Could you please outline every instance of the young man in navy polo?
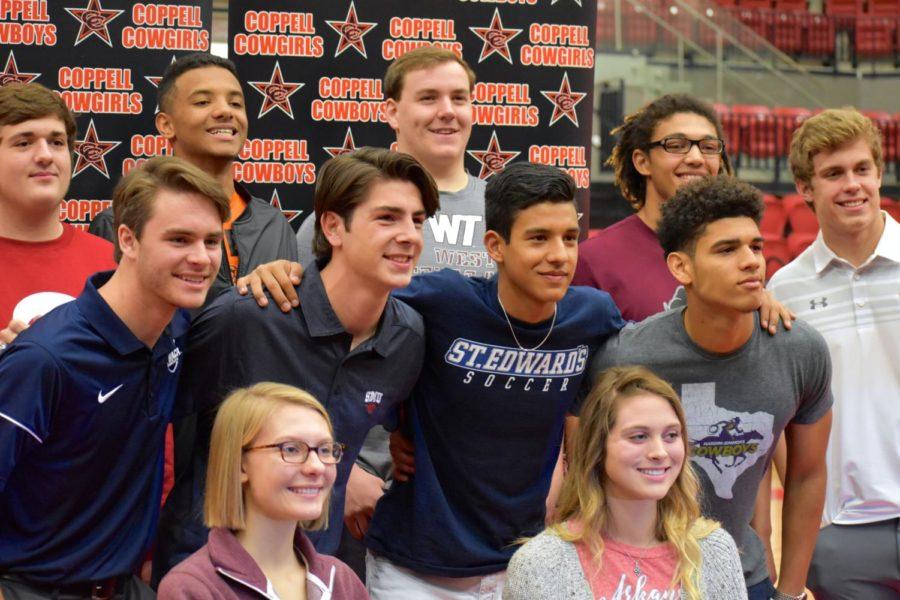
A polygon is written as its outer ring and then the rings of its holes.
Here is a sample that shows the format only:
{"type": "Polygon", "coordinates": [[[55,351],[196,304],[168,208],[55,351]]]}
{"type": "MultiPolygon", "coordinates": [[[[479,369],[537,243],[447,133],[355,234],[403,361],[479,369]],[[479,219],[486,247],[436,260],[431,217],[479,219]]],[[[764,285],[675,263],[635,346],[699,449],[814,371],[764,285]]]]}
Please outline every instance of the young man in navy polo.
{"type": "MultiPolygon", "coordinates": [[[[340,463],[331,501],[329,527],[312,538],[319,552],[335,553],[342,530],[345,486],[364,438],[373,425],[392,421],[397,404],[408,397],[421,368],[425,342],[421,317],[404,303],[390,296],[391,291],[407,285],[423,246],[422,225],[438,208],[438,193],[432,178],[412,156],[381,149],[366,148],[328,160],[319,172],[315,195],[317,260],[307,270],[298,288],[306,302],[296,310],[283,314],[274,302],[261,311],[252,297],[242,297],[232,290],[219,298],[193,322],[181,395],[203,404],[220,402],[232,389],[263,381],[277,381],[307,389],[325,405],[335,426],[335,439],[346,444],[345,459],[340,463]]],[[[207,531],[200,521],[210,430],[214,414],[201,415],[190,471],[179,473],[166,505],[154,562],[154,581],[206,542],[207,531]]]]}
{"type": "Polygon", "coordinates": [[[228,200],[217,183],[200,170],[174,157],[155,158],[126,176],[113,192],[119,268],[90,277],[80,297],[48,313],[21,334],[0,359],[0,526],[0,591],[7,600],[23,598],[152,598],[152,593],[131,574],[140,564],[155,535],[161,489],[164,431],[172,416],[188,321],[183,309],[200,307],[221,263],[222,222],[228,217],[228,200]]]}

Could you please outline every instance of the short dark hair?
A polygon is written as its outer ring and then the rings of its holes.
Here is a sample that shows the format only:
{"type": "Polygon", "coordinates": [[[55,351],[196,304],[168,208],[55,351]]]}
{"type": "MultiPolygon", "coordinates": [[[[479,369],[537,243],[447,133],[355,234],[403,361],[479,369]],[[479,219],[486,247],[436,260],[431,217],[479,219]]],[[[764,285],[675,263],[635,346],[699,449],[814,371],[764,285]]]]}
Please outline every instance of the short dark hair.
{"type": "Polygon", "coordinates": [[[345,227],[349,229],[353,212],[366,198],[369,189],[375,181],[398,180],[407,181],[415,185],[421,195],[423,206],[427,216],[432,216],[439,208],[439,193],[434,179],[417,160],[408,154],[380,148],[362,147],[353,152],[339,155],[326,161],[318,172],[314,198],[315,226],[313,249],[317,257],[331,257],[332,249],[321,228],[321,217],[326,212],[334,212],[344,219],[345,227]]]}
{"type": "Polygon", "coordinates": [[[186,72],[196,69],[208,67],[218,67],[228,70],[239,83],[241,81],[234,63],[230,60],[207,53],[198,52],[182,56],[170,64],[166,69],[157,89],[157,101],[160,111],[169,112],[171,108],[170,103],[176,79],[186,72]]]}
{"type": "Polygon", "coordinates": [[[679,251],[686,251],[692,254],[697,240],[703,233],[708,224],[721,219],[737,217],[749,217],[759,224],[764,210],[760,192],[751,185],[731,177],[710,176],[700,180],[694,181],[680,187],[672,198],[662,205],[662,217],[658,231],[658,236],[665,255],[679,251]]]}
{"type": "MultiPolygon", "coordinates": [[[[653,132],[659,122],[679,113],[693,113],[705,118],[715,127],[717,138],[724,139],[723,128],[715,110],[708,104],[692,96],[685,94],[669,94],[655,99],[637,111],[625,117],[623,124],[610,133],[620,136],[606,164],[614,168],[616,185],[635,210],[640,210],[645,202],[647,177],[638,172],[633,163],[632,156],[635,150],[649,151],[653,132]]],[[[732,175],[732,168],[727,154],[724,150],[722,154],[722,166],[726,174],[732,175]]]]}
{"type": "Polygon", "coordinates": [[[26,121],[48,117],[55,117],[62,121],[65,129],[69,151],[73,152],[76,135],[76,123],[72,113],[60,96],[38,83],[14,83],[0,87],[0,127],[8,125],[17,125],[26,121]]]}
{"type": "Polygon", "coordinates": [[[515,219],[518,213],[536,204],[547,202],[574,202],[576,187],[574,180],[567,173],[555,167],[523,161],[511,164],[501,172],[492,176],[487,184],[485,192],[485,225],[487,230],[494,231],[508,242],[515,219]]]}

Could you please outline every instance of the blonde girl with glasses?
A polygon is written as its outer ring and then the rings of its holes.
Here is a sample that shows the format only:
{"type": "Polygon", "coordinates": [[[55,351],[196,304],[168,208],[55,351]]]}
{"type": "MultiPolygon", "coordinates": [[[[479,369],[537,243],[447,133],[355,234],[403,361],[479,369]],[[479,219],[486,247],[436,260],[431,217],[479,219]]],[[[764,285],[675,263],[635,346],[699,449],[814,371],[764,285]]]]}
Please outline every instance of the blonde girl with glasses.
{"type": "Polygon", "coordinates": [[[528,542],[511,558],[504,600],[603,600],[641,598],[664,600],[739,600],[748,598],[737,549],[732,538],[718,524],[700,517],[698,481],[689,465],[689,443],[681,402],[672,387],[644,367],[615,367],[602,374],[583,405],[557,512],[549,528],[528,542]]]}
{"type": "Polygon", "coordinates": [[[344,447],[333,439],[332,424],[324,407],[307,392],[282,384],[262,383],[233,392],[220,407],[212,430],[204,509],[205,524],[211,528],[207,544],[175,568],[160,582],[159,599],[202,599],[345,600],[368,600],[366,589],[349,567],[332,557],[318,554],[303,531],[325,528],[331,491],[344,447]]]}

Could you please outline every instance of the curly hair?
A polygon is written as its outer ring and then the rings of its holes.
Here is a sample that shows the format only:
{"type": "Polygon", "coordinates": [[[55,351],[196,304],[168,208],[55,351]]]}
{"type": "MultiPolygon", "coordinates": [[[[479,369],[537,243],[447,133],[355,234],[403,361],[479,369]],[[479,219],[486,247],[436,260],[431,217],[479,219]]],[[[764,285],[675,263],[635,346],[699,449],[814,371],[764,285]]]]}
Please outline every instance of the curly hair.
{"type": "Polygon", "coordinates": [[[666,255],[678,251],[686,251],[692,254],[697,240],[703,233],[708,224],[721,219],[736,217],[749,217],[759,224],[764,210],[760,192],[751,185],[731,177],[716,177],[710,176],[687,184],[679,188],[674,196],[662,206],[662,217],[657,234],[666,255]]]}
{"type": "MultiPolygon", "coordinates": [[[[659,122],[679,113],[694,113],[708,120],[714,126],[717,138],[724,139],[723,128],[715,111],[710,105],[692,96],[685,94],[669,94],[656,99],[635,112],[625,117],[623,124],[612,131],[612,135],[620,136],[606,164],[614,168],[616,185],[635,210],[640,210],[645,203],[646,187],[646,176],[638,172],[632,161],[632,156],[635,150],[649,151],[654,130],[659,122]]],[[[727,153],[721,154],[722,170],[730,176],[733,172],[727,153]]]]}

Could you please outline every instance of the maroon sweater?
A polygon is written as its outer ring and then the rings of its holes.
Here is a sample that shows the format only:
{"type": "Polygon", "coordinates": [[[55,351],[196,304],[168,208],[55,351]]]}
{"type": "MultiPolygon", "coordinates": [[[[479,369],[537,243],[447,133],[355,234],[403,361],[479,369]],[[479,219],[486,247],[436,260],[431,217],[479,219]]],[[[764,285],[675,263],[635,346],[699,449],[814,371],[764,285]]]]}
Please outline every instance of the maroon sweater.
{"type": "MultiPolygon", "coordinates": [[[[159,600],[256,600],[275,597],[267,594],[267,577],[230,531],[222,528],[214,528],[210,531],[207,544],[173,569],[162,579],[158,592],[159,600]]],[[[370,600],[365,587],[349,567],[334,557],[318,554],[309,540],[298,527],[294,545],[296,553],[307,565],[307,596],[309,600],[370,600]]]]}

